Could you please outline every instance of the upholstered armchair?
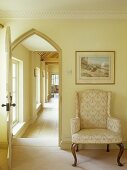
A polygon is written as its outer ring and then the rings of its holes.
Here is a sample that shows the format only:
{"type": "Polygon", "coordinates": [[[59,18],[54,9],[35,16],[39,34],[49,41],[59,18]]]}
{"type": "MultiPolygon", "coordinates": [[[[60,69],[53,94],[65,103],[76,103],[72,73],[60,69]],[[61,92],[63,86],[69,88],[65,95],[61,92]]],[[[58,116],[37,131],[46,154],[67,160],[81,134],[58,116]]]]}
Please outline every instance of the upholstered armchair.
{"type": "Polygon", "coordinates": [[[107,152],[109,152],[109,144],[116,144],[119,146],[120,150],[117,157],[117,162],[119,166],[123,166],[123,165],[120,161],[120,159],[122,155],[124,150],[124,146],[122,143],[121,131],[121,127],[120,120],[116,118],[111,117],[110,112],[110,108],[111,92],[102,91],[102,90],[93,89],[89,89],[82,92],[78,92],[76,95],[76,117],[72,119],[71,118],[71,123],[72,143],[71,150],[74,158],[74,162],[72,166],[76,166],[77,164],[77,160],[76,151],[78,151],[78,144],[107,144],[107,152]]]}

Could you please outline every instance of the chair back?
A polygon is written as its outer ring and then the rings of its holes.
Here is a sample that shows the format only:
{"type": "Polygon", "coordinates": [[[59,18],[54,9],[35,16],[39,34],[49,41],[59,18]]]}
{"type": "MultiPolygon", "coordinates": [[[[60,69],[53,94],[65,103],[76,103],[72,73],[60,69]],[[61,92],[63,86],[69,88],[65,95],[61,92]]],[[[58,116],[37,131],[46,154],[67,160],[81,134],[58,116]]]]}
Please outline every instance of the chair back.
{"type": "Polygon", "coordinates": [[[78,100],[78,112],[81,122],[81,129],[86,128],[106,128],[107,126],[107,116],[110,116],[110,106],[111,92],[107,92],[102,90],[94,89],[90,89],[82,92],[78,92],[78,96],[77,94],[78,100]]]}

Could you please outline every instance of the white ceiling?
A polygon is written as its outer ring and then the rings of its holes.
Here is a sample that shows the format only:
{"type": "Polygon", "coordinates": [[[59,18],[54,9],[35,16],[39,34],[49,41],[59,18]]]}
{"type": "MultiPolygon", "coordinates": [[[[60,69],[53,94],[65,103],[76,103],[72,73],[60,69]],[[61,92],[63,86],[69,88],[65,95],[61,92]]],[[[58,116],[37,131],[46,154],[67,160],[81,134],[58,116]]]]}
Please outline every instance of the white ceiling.
{"type": "Polygon", "coordinates": [[[50,44],[48,42],[37,35],[33,35],[24,40],[21,44],[26,48],[31,51],[56,51],[56,49],[50,44]]]}
{"type": "MultiPolygon", "coordinates": [[[[127,0],[0,0],[0,18],[127,18],[127,0]]],[[[32,51],[55,51],[55,49],[48,42],[36,35],[33,35],[22,42],[22,45],[32,51]]]]}
{"type": "Polygon", "coordinates": [[[47,10],[127,10],[127,0],[0,0],[0,9],[3,10],[36,10],[40,9],[47,10]]]}
{"type": "Polygon", "coordinates": [[[74,17],[78,15],[78,17],[83,16],[92,12],[92,14],[97,14],[99,11],[99,15],[105,14],[108,13],[108,15],[114,14],[116,15],[120,14],[122,17],[126,15],[127,17],[127,0],[0,0],[0,18],[6,18],[13,17],[11,18],[26,17],[33,17],[31,18],[37,17],[41,17],[45,16],[49,17],[50,16],[57,17],[64,16],[69,17],[74,16],[74,17]]]}

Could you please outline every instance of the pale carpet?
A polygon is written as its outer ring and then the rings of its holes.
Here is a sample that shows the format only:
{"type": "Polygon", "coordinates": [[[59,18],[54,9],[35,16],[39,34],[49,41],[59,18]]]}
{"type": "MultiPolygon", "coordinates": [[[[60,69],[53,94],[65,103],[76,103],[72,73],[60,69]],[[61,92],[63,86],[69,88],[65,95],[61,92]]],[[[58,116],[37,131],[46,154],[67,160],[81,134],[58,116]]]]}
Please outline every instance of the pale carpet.
{"type": "Polygon", "coordinates": [[[73,158],[71,152],[69,151],[62,150],[57,147],[37,147],[17,146],[13,146],[13,170],[127,170],[127,151],[124,152],[122,159],[122,163],[124,163],[124,166],[122,167],[117,166],[116,159],[116,155],[117,157],[118,150],[112,150],[108,153],[104,150],[82,150],[77,153],[78,157],[78,166],[76,167],[72,167],[73,158]]]}
{"type": "Polygon", "coordinates": [[[7,170],[8,169],[7,166],[7,149],[0,149],[0,170],[7,170]]]}
{"type": "Polygon", "coordinates": [[[13,145],[18,146],[22,146],[20,145],[25,146],[29,146],[27,147],[31,146],[29,147],[33,146],[37,146],[39,147],[46,146],[58,146],[58,144],[56,144],[56,138],[54,137],[55,138],[51,137],[52,138],[48,137],[50,138],[46,137],[48,138],[14,138],[13,141],[13,145]]]}

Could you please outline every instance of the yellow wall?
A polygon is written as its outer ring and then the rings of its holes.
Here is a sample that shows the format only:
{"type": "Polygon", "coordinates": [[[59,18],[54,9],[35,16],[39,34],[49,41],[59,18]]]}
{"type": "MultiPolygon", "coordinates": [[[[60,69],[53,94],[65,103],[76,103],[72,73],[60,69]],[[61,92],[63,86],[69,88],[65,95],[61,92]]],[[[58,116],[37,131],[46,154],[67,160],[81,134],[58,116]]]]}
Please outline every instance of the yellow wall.
{"type": "MultiPolygon", "coordinates": [[[[40,56],[37,54],[33,52],[31,52],[30,61],[30,75],[31,73],[30,78],[30,86],[29,86],[31,90],[30,97],[31,101],[30,106],[32,117],[32,119],[35,119],[37,115],[36,104],[36,83],[35,79],[36,81],[34,74],[34,70],[36,67],[40,68],[41,64],[40,60],[40,56]]],[[[41,75],[40,77],[42,77],[41,75]]]]}
{"type": "Polygon", "coordinates": [[[59,76],[59,64],[48,64],[48,68],[49,74],[48,78],[49,80],[48,89],[49,95],[51,98],[51,75],[54,74],[58,74],[59,76]]]}
{"type": "Polygon", "coordinates": [[[37,113],[40,111],[41,107],[41,106],[38,108],[36,108],[36,79],[34,75],[34,69],[37,67],[41,68],[40,67],[40,56],[36,54],[35,53],[30,51],[23,46],[24,45],[19,44],[12,52],[13,57],[18,59],[22,61],[23,63],[23,119],[19,119],[20,122],[25,122],[25,124],[24,128],[21,129],[17,135],[17,137],[22,136],[26,129],[29,125],[30,124],[37,118],[37,113]]]}
{"type": "Polygon", "coordinates": [[[14,57],[22,61],[23,61],[23,113],[24,117],[23,121],[27,123],[33,121],[36,117],[37,110],[36,109],[36,90],[35,92],[36,87],[34,73],[34,69],[37,67],[41,68],[40,67],[40,56],[36,54],[33,52],[31,52],[22,45],[20,43],[13,51],[12,53],[13,57],[14,57]]]}
{"type": "Polygon", "coordinates": [[[43,106],[45,102],[45,97],[46,99],[45,95],[46,97],[45,88],[45,84],[46,74],[46,70],[44,69],[46,69],[45,65],[45,61],[41,61],[41,76],[42,74],[41,78],[42,76],[41,81],[41,102],[43,106]]]}
{"type": "Polygon", "coordinates": [[[48,64],[48,66],[50,74],[59,74],[59,64],[48,64]]]}
{"type": "Polygon", "coordinates": [[[106,90],[109,90],[113,92],[112,103],[112,112],[114,116],[116,116],[122,120],[123,132],[124,140],[127,140],[127,134],[125,130],[127,127],[127,103],[126,105],[127,97],[127,81],[126,77],[127,71],[127,47],[126,49],[127,43],[127,20],[91,20],[93,19],[87,20],[48,20],[43,20],[5,20],[6,23],[11,26],[12,34],[12,40],[14,40],[19,36],[32,28],[36,29],[48,36],[60,46],[62,50],[62,141],[70,141],[70,118],[74,116],[75,110],[74,98],[74,94],[76,90],[81,90],[89,88],[98,88],[106,90]],[[111,85],[75,85],[75,51],[77,50],[100,50],[98,51],[105,50],[116,50],[115,63],[115,80],[116,78],[115,84],[111,85]],[[72,69],[72,74],[67,73],[72,69]]]}
{"type": "Polygon", "coordinates": [[[30,53],[25,47],[20,44],[21,45],[19,45],[13,50],[12,55],[13,57],[18,59],[22,61],[23,63],[23,121],[26,122],[30,120],[30,95],[29,97],[30,91],[30,87],[29,89],[30,85],[30,53]]]}

